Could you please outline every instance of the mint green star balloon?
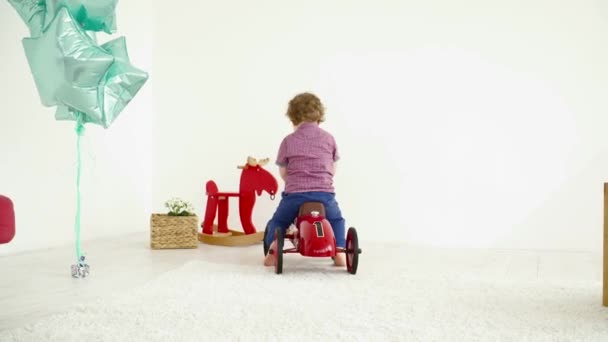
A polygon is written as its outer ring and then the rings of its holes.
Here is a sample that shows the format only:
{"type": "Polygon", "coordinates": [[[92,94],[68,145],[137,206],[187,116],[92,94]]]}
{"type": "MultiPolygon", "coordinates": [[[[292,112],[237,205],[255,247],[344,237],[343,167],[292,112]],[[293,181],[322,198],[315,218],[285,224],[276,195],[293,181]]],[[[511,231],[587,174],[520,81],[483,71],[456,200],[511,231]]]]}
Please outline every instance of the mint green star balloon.
{"type": "Polygon", "coordinates": [[[73,101],[65,101],[67,105],[58,107],[55,116],[56,120],[68,120],[77,121],[79,113],[84,113],[84,122],[95,123],[107,128],[111,125],[126,106],[135,96],[148,79],[147,73],[131,65],[128,55],[125,38],[121,37],[106,43],[101,46],[105,51],[112,54],[115,58],[114,62],[104,76],[99,85],[94,91],[97,96],[78,97],[71,94],[61,94],[59,98],[73,98],[73,101]]]}
{"type": "Polygon", "coordinates": [[[114,61],[112,54],[96,45],[92,38],[86,34],[74,20],[65,8],[62,8],[49,26],[40,37],[23,39],[23,44],[28,62],[43,105],[48,106],[63,104],[69,99],[61,98],[61,94],[76,92],[82,97],[87,99],[78,101],[95,102],[90,97],[97,95],[90,90],[95,89],[114,61]]]}
{"type": "Polygon", "coordinates": [[[105,50],[112,53],[115,57],[115,61],[108,71],[104,78],[103,87],[104,111],[106,120],[113,121],[116,117],[134,97],[145,83],[149,77],[147,73],[133,66],[130,62],[128,55],[126,44],[126,40],[123,36],[102,45],[105,50]]]}
{"type": "MultiPolygon", "coordinates": [[[[117,0],[48,0],[46,19],[52,18],[39,36],[22,39],[25,52],[42,104],[46,106],[57,106],[55,116],[56,120],[71,120],[83,123],[92,123],[107,128],[111,125],[148,79],[148,74],[132,65],[129,59],[125,38],[121,37],[99,46],[96,41],[95,31],[88,31],[84,28],[111,28],[114,22],[114,8],[117,0]],[[57,13],[52,12],[57,8],[57,13]]],[[[39,0],[29,0],[29,5],[19,1],[22,18],[28,18],[30,13],[40,14],[40,7],[33,6],[34,2],[40,6],[39,0]]],[[[17,4],[19,0],[10,0],[17,4]]]]}
{"type": "Polygon", "coordinates": [[[116,32],[116,20],[115,11],[118,0],[46,0],[46,18],[44,26],[48,26],[52,19],[58,12],[61,8],[65,7],[80,25],[84,29],[88,31],[102,31],[110,34],[116,32]]]}
{"type": "Polygon", "coordinates": [[[30,31],[31,36],[35,37],[41,35],[44,23],[46,10],[45,1],[43,0],[8,0],[9,2],[18,13],[22,19],[28,27],[30,31]]]}

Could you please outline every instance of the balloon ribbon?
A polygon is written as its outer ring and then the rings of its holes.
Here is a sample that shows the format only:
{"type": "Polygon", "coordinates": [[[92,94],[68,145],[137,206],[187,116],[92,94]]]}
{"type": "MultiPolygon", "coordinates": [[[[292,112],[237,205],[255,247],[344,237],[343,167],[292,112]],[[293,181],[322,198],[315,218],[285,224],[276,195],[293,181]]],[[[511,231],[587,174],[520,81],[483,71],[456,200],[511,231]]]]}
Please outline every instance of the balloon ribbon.
{"type": "Polygon", "coordinates": [[[77,200],[75,222],[76,244],[76,254],[77,260],[76,264],[71,266],[72,272],[72,276],[76,278],[85,277],[89,274],[89,265],[85,262],[85,258],[82,254],[80,237],[81,223],[81,196],[80,191],[81,169],[81,138],[84,133],[84,117],[83,113],[77,112],[76,114],[77,120],[76,120],[77,146],[77,164],[76,187],[76,198],[77,200]]]}

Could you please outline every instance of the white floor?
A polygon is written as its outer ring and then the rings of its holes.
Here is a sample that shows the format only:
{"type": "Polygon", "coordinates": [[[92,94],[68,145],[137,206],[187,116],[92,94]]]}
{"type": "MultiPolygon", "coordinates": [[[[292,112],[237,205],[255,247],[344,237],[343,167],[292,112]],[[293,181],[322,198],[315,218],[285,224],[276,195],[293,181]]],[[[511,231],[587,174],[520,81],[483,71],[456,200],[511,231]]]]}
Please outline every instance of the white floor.
{"type": "Polygon", "coordinates": [[[131,234],[123,237],[83,243],[83,251],[91,268],[91,276],[84,279],[73,279],[70,274],[70,265],[74,263],[74,246],[38,251],[0,257],[0,268],[2,274],[0,284],[0,330],[22,326],[55,313],[67,310],[75,304],[84,302],[118,292],[132,289],[144,284],[165,272],[176,268],[192,260],[203,260],[236,262],[245,255],[254,255],[261,258],[262,248],[238,248],[239,252],[235,254],[233,249],[228,249],[205,245],[200,245],[198,249],[164,250],[150,250],[149,245],[149,234],[131,234]]]}
{"type": "MultiPolygon", "coordinates": [[[[3,275],[0,279],[0,331],[25,326],[57,313],[67,311],[73,306],[137,288],[159,277],[165,272],[177,269],[189,262],[198,260],[219,265],[260,265],[260,273],[265,271],[261,265],[262,254],[260,245],[245,247],[223,247],[204,245],[192,250],[150,250],[148,246],[148,235],[143,233],[83,244],[91,269],[91,277],[84,279],[72,279],[70,273],[73,250],[72,245],[61,248],[0,257],[0,269],[3,275]]],[[[360,272],[371,272],[375,270],[390,270],[392,262],[400,263],[399,269],[413,277],[430,274],[479,276],[481,278],[528,282],[533,281],[546,281],[552,283],[592,282],[596,283],[601,281],[602,264],[601,255],[587,252],[558,252],[542,251],[433,249],[392,245],[362,244],[363,252],[360,263],[360,272]]],[[[285,261],[285,272],[297,272],[298,268],[290,269],[290,264],[302,267],[303,261],[295,261],[296,255],[290,255],[285,261]]],[[[591,298],[590,305],[602,306],[600,290],[586,295],[591,298]]],[[[606,336],[608,341],[608,322],[606,322],[606,336]]],[[[564,340],[569,340],[567,336],[562,336],[564,340]]]]}

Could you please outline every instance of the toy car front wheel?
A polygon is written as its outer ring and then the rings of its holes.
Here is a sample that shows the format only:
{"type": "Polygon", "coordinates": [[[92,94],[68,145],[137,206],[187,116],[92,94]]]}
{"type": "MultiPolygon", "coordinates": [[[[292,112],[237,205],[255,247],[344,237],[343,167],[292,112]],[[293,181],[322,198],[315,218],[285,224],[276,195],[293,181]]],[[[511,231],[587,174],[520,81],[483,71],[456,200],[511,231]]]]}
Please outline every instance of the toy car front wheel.
{"type": "Polygon", "coordinates": [[[276,274],[280,274],[282,273],[283,263],[283,255],[284,241],[284,237],[283,230],[280,228],[276,228],[275,233],[275,241],[276,243],[274,248],[276,248],[273,252],[275,259],[275,272],[276,274]]]}
{"type": "Polygon", "coordinates": [[[356,274],[358,266],[358,257],[361,252],[359,248],[358,238],[357,233],[355,228],[352,227],[348,229],[346,240],[346,257],[347,271],[352,274],[356,274]]]}

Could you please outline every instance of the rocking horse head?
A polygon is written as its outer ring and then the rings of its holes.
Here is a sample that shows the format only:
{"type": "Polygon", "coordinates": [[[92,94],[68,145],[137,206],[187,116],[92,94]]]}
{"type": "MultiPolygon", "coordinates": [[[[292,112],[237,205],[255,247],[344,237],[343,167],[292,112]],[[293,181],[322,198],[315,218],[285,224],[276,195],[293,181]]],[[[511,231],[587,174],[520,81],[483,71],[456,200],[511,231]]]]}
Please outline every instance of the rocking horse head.
{"type": "Polygon", "coordinates": [[[275,177],[269,172],[262,167],[269,162],[268,158],[263,159],[258,161],[256,158],[248,157],[247,162],[244,166],[237,167],[242,170],[240,181],[240,193],[255,192],[259,197],[264,190],[271,195],[273,199],[278,190],[278,183],[275,177]]]}

